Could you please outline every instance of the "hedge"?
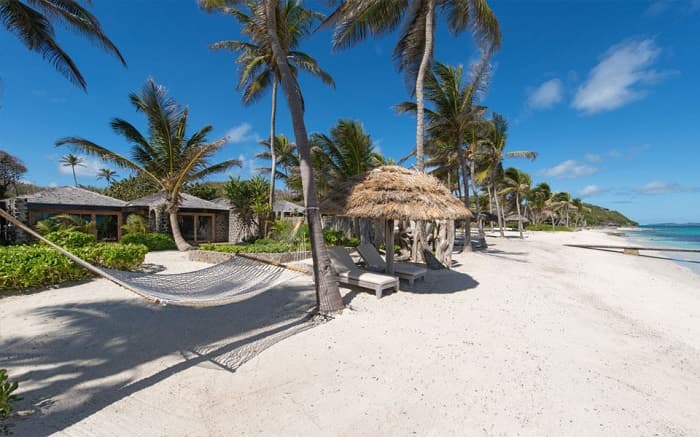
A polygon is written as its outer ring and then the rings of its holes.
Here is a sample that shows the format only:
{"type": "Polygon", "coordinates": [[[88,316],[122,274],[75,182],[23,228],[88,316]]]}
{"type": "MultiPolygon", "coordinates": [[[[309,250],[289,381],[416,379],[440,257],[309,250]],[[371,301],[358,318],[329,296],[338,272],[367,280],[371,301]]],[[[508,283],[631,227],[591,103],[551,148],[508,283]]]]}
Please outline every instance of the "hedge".
{"type": "MultiPolygon", "coordinates": [[[[81,280],[92,276],[92,273],[74,263],[68,258],[48,246],[37,244],[32,245],[24,245],[0,247],[0,290],[21,289],[53,285],[71,281],[81,280]]],[[[81,247],[73,247],[70,252],[90,263],[102,267],[123,270],[132,270],[141,265],[148,250],[145,245],[104,243],[100,243],[81,247]]]]}
{"type": "MultiPolygon", "coordinates": [[[[258,240],[251,244],[239,244],[235,245],[229,244],[200,244],[200,250],[208,250],[229,253],[274,253],[295,252],[301,249],[299,245],[269,240],[258,240]]],[[[307,250],[309,245],[307,243],[307,250]]]]}
{"type": "Polygon", "coordinates": [[[540,224],[538,225],[530,224],[525,227],[526,230],[531,231],[549,231],[572,232],[572,229],[568,227],[558,225],[553,228],[551,224],[540,224]]]}
{"type": "Polygon", "coordinates": [[[173,250],[177,249],[176,243],[172,237],[166,234],[160,233],[128,233],[122,237],[121,242],[123,244],[143,244],[151,251],[173,250]]]}

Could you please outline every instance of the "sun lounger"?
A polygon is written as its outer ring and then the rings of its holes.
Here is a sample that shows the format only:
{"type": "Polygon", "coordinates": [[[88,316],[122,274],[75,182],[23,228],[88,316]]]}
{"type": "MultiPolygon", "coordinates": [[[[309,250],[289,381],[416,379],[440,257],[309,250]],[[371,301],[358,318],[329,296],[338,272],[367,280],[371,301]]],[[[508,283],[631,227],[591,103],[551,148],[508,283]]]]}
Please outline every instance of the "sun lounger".
{"type": "MultiPolygon", "coordinates": [[[[377,271],[386,271],[386,262],[374,246],[370,244],[361,244],[357,249],[364,260],[369,269],[377,271]]],[[[415,279],[423,278],[424,280],[427,273],[427,268],[419,265],[406,263],[394,263],[394,274],[402,279],[406,279],[412,287],[415,279]]]]}
{"type": "Polygon", "coordinates": [[[381,298],[384,290],[391,289],[398,291],[399,287],[399,282],[398,278],[391,276],[361,269],[355,265],[350,256],[344,248],[336,246],[328,248],[329,255],[339,283],[349,285],[351,285],[374,290],[377,298],[381,298]]]}

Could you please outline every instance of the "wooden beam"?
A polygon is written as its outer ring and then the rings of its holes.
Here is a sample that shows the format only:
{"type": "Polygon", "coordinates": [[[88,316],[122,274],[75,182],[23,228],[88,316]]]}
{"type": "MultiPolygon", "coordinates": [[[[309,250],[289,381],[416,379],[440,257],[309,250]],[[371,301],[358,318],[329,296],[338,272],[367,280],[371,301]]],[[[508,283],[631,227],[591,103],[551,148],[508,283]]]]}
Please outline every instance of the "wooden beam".
{"type": "Polygon", "coordinates": [[[385,240],[386,264],[386,273],[393,276],[394,270],[394,219],[386,219],[385,240]]]}

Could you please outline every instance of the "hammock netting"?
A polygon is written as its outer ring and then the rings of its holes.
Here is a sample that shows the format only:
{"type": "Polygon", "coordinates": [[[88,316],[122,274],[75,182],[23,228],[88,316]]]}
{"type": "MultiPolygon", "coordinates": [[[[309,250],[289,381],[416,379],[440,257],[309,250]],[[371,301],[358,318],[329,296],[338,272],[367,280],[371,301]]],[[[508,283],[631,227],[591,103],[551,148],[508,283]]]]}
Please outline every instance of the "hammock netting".
{"type": "Polygon", "coordinates": [[[233,302],[267,290],[304,274],[303,272],[291,270],[283,266],[269,264],[241,257],[233,257],[232,259],[200,270],[174,274],[160,274],[131,272],[108,269],[102,269],[109,275],[119,280],[120,284],[143,296],[166,304],[192,306],[215,306],[233,302]]]}

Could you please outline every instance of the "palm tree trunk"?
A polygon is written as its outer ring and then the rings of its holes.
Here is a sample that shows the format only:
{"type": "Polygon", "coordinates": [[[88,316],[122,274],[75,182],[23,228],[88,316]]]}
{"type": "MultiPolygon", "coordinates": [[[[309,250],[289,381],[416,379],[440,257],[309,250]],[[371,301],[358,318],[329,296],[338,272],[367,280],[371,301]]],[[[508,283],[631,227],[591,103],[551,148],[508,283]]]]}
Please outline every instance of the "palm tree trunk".
{"type": "Polygon", "coordinates": [[[270,121],[270,147],[271,161],[270,184],[269,203],[270,209],[272,212],[274,201],[276,172],[277,158],[275,149],[276,123],[277,95],[277,78],[273,79],[272,92],[271,116],[270,121]]]}
{"type": "Polygon", "coordinates": [[[192,249],[192,247],[183,237],[179,225],[178,220],[177,207],[170,206],[165,209],[168,211],[172,234],[175,241],[177,247],[179,251],[187,251],[192,249]]]}
{"type": "Polygon", "coordinates": [[[516,203],[518,218],[518,225],[520,237],[522,239],[524,239],[523,230],[522,215],[521,217],[520,199],[518,194],[516,191],[516,203]]]}
{"type": "MultiPolygon", "coordinates": [[[[416,102],[417,106],[416,117],[416,169],[420,172],[424,172],[424,99],[423,88],[425,75],[430,65],[433,47],[433,22],[434,16],[435,0],[428,0],[426,20],[424,53],[417,73],[416,82],[416,102]]],[[[414,228],[413,255],[414,262],[423,262],[424,258],[423,253],[424,241],[423,222],[417,221],[414,228]]]]}
{"type": "Polygon", "coordinates": [[[265,0],[267,32],[270,39],[271,47],[280,72],[281,83],[291,115],[300,162],[300,172],[308,222],[318,311],[322,314],[329,314],[342,310],[344,307],[328,254],[324,242],[313,172],[311,164],[311,154],[304,119],[300,90],[297,83],[291,73],[287,60],[287,53],[284,53],[278,38],[276,13],[278,0],[265,0]]]}
{"type": "MultiPolygon", "coordinates": [[[[487,191],[489,206],[489,212],[492,216],[493,214],[493,206],[491,190],[491,185],[486,183],[487,187],[487,191]]],[[[492,233],[494,230],[494,224],[493,220],[489,219],[490,225],[490,229],[492,233]]]]}
{"type": "Polygon", "coordinates": [[[72,165],[72,171],[74,179],[74,184],[77,188],[78,184],[75,169],[75,165],[72,165]]]}
{"type": "Polygon", "coordinates": [[[480,245],[483,249],[488,247],[486,242],[483,221],[481,215],[479,198],[476,183],[476,164],[473,153],[470,162],[470,178],[474,199],[475,197],[475,209],[476,213],[478,230],[479,240],[480,245]]]}
{"type": "Polygon", "coordinates": [[[493,194],[496,208],[496,212],[498,219],[498,224],[500,232],[501,237],[505,237],[504,230],[504,222],[496,188],[494,183],[492,188],[493,190],[493,194]]]}
{"type": "MultiPolygon", "coordinates": [[[[458,159],[462,174],[462,181],[465,188],[464,203],[468,210],[470,207],[469,188],[468,177],[469,173],[467,167],[464,151],[462,148],[461,138],[459,138],[458,151],[458,159]]],[[[471,220],[469,217],[465,221],[464,230],[465,238],[463,251],[472,252],[471,239],[471,220]]]]}
{"type": "Polygon", "coordinates": [[[415,87],[416,97],[416,116],[417,120],[416,125],[416,167],[418,171],[424,172],[424,96],[423,91],[424,79],[431,62],[433,47],[433,25],[435,4],[435,0],[428,0],[427,5],[428,10],[426,15],[425,32],[425,45],[423,54],[417,74],[415,87]]]}

